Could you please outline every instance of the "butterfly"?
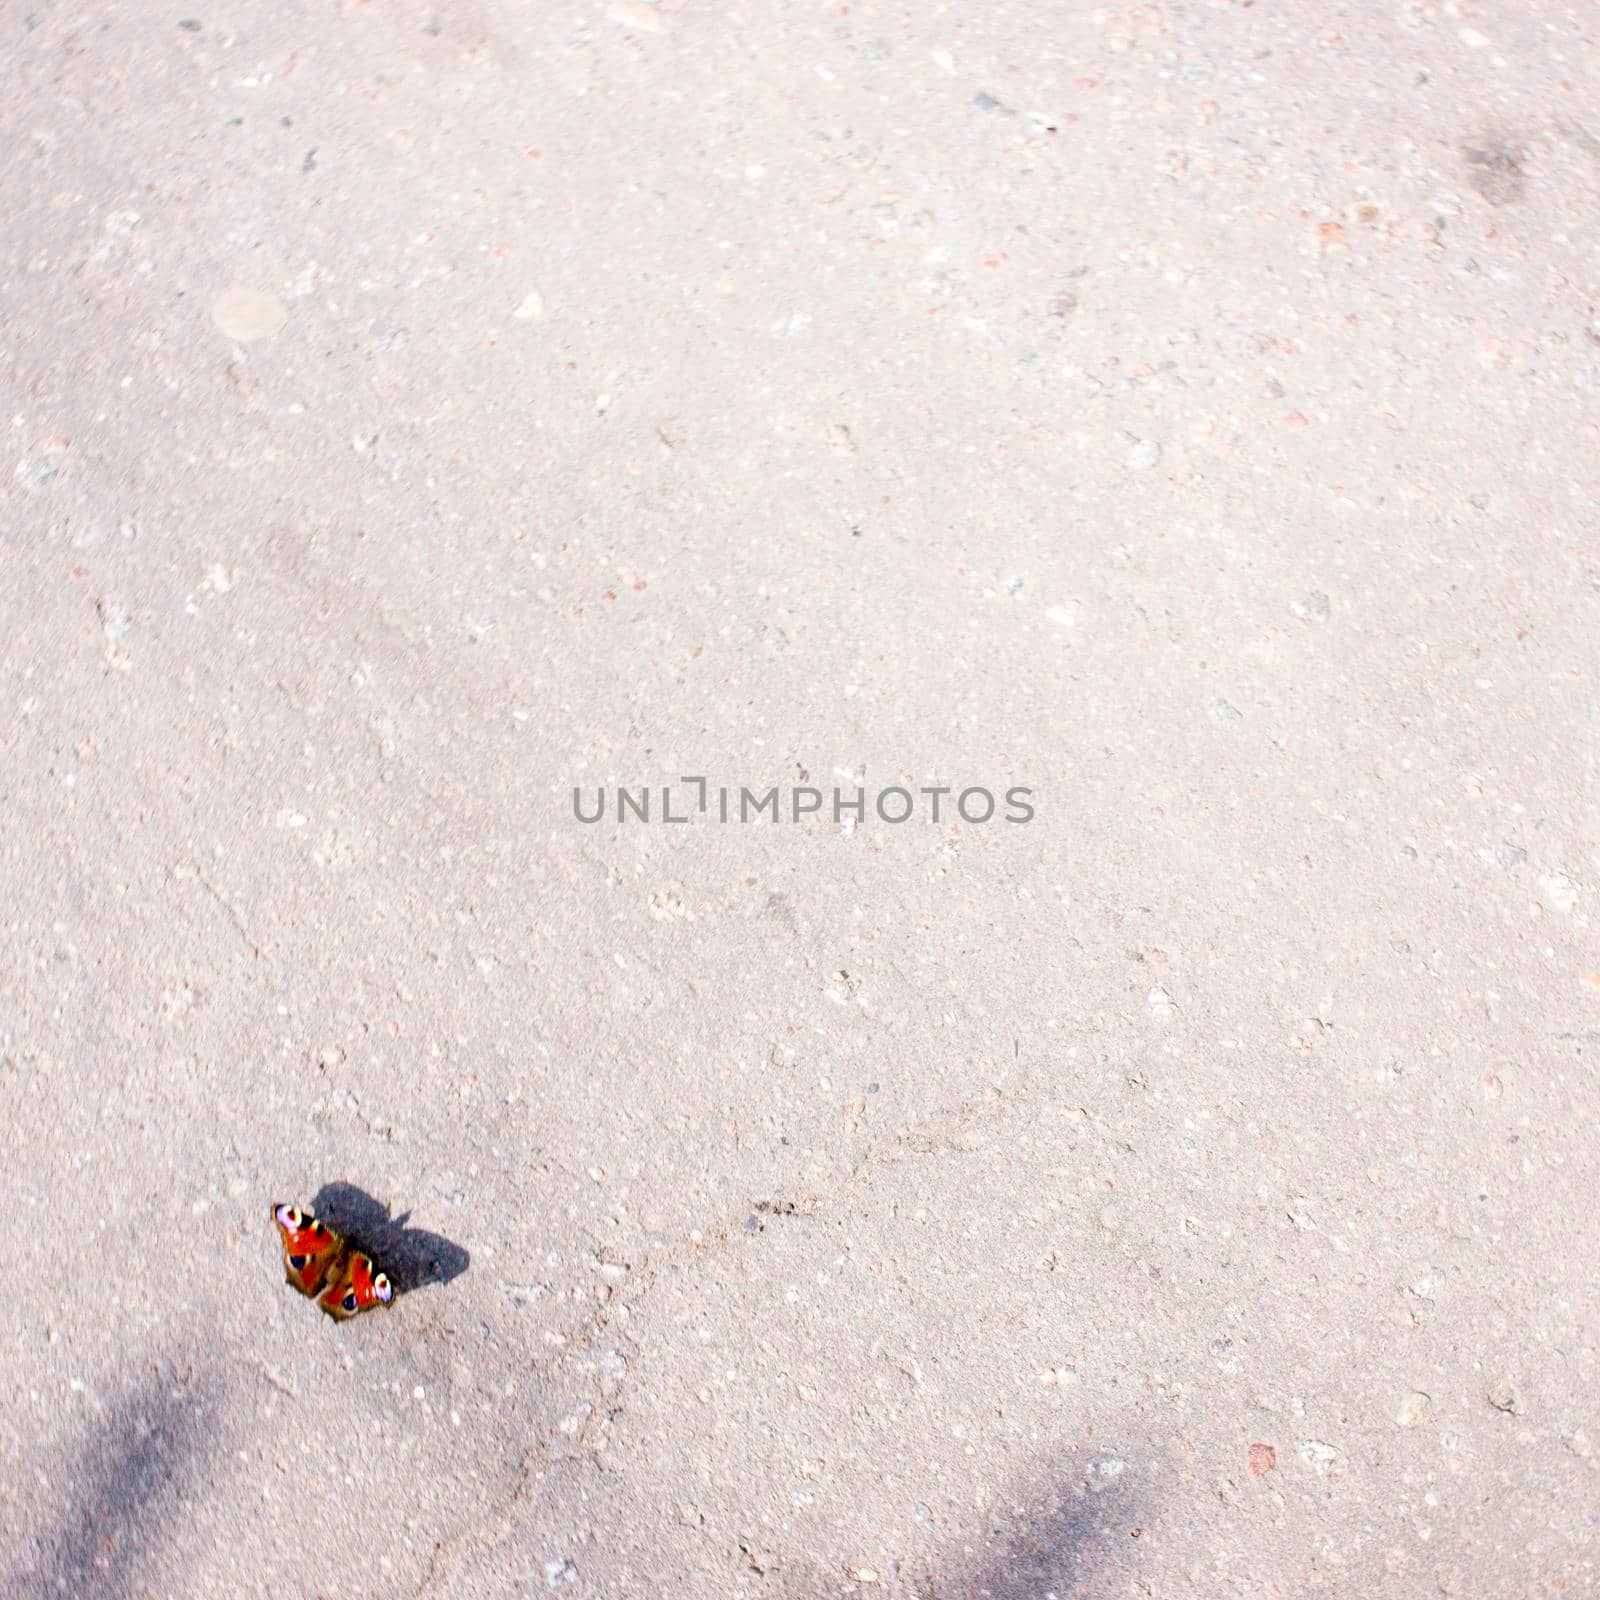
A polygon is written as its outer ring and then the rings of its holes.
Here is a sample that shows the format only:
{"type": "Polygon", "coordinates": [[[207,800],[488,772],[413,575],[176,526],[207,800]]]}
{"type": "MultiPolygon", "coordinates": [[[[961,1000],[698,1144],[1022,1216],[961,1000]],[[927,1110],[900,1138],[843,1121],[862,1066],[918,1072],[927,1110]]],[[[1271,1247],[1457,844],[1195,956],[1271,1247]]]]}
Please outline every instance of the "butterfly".
{"type": "Polygon", "coordinates": [[[271,1215],[281,1234],[287,1281],[303,1295],[315,1298],[319,1307],[336,1320],[344,1320],[393,1299],[394,1291],[388,1276],[376,1270],[373,1260],[321,1221],[310,1209],[282,1203],[273,1205],[271,1215]]]}

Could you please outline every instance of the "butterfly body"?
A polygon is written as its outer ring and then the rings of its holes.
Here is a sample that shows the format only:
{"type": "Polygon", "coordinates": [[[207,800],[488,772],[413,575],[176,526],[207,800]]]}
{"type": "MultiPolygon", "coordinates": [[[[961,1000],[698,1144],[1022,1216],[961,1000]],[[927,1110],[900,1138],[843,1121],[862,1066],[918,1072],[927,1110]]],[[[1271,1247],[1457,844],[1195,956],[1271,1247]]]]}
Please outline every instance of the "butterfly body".
{"type": "Polygon", "coordinates": [[[287,1282],[303,1295],[315,1299],[320,1308],[336,1320],[344,1320],[392,1300],[394,1291],[388,1277],[377,1269],[371,1258],[318,1219],[308,1208],[279,1203],[273,1205],[271,1214],[281,1236],[287,1282]]]}

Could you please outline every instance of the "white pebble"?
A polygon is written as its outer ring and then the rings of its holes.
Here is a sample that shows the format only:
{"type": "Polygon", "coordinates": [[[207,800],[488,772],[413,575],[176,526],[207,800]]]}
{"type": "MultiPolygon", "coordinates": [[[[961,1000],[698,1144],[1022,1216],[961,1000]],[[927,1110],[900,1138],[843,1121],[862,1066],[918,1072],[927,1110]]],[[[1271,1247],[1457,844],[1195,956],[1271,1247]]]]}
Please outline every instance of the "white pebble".
{"type": "Polygon", "coordinates": [[[1578,901],[1577,887],[1569,877],[1559,873],[1539,877],[1537,885],[1540,903],[1549,911],[1569,916],[1576,908],[1578,901]]]}

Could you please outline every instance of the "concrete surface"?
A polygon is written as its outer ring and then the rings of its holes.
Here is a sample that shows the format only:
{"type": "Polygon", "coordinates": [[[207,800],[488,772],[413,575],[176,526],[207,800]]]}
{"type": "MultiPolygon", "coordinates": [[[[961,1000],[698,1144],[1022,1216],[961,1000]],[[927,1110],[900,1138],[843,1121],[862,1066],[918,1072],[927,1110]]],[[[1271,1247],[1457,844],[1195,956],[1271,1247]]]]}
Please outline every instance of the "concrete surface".
{"type": "Polygon", "coordinates": [[[1600,433],[1600,13],[1580,3],[827,4],[326,0],[184,9],[24,0],[3,19],[6,460],[0,523],[0,1115],[9,1206],[0,1262],[0,1584],[18,1596],[1008,1596],[1555,1596],[1596,1588],[1600,795],[1596,774],[1600,433]],[[714,786],[1029,786],[1032,822],[577,823],[571,793],[694,776],[714,786]],[[266,1207],[319,1196],[365,1218],[411,1293],[340,1328],[286,1288],[266,1207]]]}

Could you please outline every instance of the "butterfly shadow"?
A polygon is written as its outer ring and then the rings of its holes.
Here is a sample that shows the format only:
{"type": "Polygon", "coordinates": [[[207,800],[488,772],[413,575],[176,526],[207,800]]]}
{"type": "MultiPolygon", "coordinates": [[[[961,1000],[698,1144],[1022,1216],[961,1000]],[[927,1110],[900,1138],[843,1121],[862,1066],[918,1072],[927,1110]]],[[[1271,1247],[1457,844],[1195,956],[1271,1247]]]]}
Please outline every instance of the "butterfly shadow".
{"type": "Polygon", "coordinates": [[[388,1207],[355,1185],[340,1181],[323,1185],[310,1206],[318,1218],[372,1257],[378,1269],[387,1275],[398,1297],[430,1284],[447,1284],[469,1269],[470,1252],[441,1235],[407,1226],[409,1211],[391,1219],[388,1207]]]}

